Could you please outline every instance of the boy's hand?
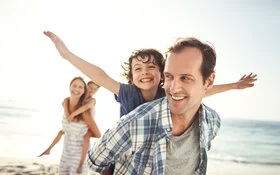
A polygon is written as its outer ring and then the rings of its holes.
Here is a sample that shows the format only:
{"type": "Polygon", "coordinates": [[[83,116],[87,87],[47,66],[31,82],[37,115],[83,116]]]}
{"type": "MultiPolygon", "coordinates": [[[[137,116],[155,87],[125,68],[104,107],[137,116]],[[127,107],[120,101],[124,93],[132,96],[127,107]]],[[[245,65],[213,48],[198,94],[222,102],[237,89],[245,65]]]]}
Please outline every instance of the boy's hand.
{"type": "Polygon", "coordinates": [[[50,38],[54,44],[58,51],[60,55],[64,58],[65,58],[64,55],[70,52],[64,43],[58,36],[53,33],[49,31],[44,31],[44,34],[50,38]]]}
{"type": "Polygon", "coordinates": [[[253,87],[254,86],[254,82],[257,80],[256,76],[257,78],[257,74],[254,74],[254,76],[251,72],[249,75],[246,75],[246,74],[243,76],[241,78],[237,83],[237,89],[244,89],[249,87],[253,87]]]}
{"type": "Polygon", "coordinates": [[[68,122],[71,122],[75,116],[71,114],[70,114],[68,118],[67,119],[68,122]]]}

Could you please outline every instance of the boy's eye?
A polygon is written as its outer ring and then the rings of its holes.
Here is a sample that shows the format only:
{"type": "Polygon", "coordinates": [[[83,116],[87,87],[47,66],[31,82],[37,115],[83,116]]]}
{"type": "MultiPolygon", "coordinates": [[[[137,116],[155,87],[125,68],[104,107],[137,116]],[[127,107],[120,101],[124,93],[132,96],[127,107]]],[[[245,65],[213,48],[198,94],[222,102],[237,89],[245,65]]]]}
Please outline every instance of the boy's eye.
{"type": "Polygon", "coordinates": [[[148,68],[152,69],[156,68],[156,66],[149,66],[148,68]]]}
{"type": "Polygon", "coordinates": [[[142,70],[140,69],[142,68],[136,68],[133,70],[138,71],[142,70]]]}

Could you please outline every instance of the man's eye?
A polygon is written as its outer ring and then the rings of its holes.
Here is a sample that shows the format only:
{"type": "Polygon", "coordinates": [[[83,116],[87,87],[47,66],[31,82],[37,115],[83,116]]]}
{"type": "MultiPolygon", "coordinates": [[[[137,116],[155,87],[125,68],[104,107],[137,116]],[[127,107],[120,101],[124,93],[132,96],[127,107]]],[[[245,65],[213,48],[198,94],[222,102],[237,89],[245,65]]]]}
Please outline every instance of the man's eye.
{"type": "Polygon", "coordinates": [[[165,80],[166,79],[170,79],[171,77],[171,75],[164,75],[165,80]]]}
{"type": "Polygon", "coordinates": [[[184,76],[180,78],[185,81],[191,80],[191,78],[187,76],[184,76]]]}

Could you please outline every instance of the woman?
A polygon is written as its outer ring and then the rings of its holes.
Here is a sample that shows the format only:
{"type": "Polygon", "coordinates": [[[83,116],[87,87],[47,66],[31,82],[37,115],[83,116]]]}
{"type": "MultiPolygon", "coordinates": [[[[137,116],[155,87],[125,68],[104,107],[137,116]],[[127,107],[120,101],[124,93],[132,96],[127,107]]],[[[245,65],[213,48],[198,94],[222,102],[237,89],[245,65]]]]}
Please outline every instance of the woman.
{"type": "MultiPolygon", "coordinates": [[[[59,167],[59,175],[68,175],[75,174],[77,171],[82,173],[81,174],[87,175],[88,171],[87,166],[84,161],[84,158],[81,159],[82,151],[83,153],[84,138],[90,138],[88,137],[84,137],[87,133],[89,127],[93,137],[100,137],[101,135],[99,130],[95,122],[91,117],[90,112],[87,111],[83,113],[76,116],[69,123],[67,120],[66,114],[64,114],[62,122],[64,137],[63,151],[62,154],[59,167]],[[82,167],[80,167],[80,162],[83,162],[82,167]]],[[[68,100],[68,113],[70,114],[79,108],[85,103],[85,99],[87,94],[87,89],[86,84],[81,77],[75,77],[70,84],[70,96],[68,100]]]]}

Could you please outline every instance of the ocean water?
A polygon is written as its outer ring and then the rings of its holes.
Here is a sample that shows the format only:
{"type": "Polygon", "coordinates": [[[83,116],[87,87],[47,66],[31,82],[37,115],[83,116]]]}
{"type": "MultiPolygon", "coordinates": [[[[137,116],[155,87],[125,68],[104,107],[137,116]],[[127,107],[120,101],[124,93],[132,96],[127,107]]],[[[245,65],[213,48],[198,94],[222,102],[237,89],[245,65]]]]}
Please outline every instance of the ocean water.
{"type": "MultiPolygon", "coordinates": [[[[13,105],[0,105],[0,157],[15,158],[34,158],[46,149],[56,135],[59,130],[61,125],[62,111],[57,112],[56,110],[40,110],[35,108],[25,107],[27,105],[18,104],[17,106],[13,105]]],[[[58,144],[57,148],[53,150],[55,154],[53,158],[58,160],[60,155],[58,154],[57,149],[61,148],[61,144],[58,144]]]]}
{"type": "MultiPolygon", "coordinates": [[[[236,162],[242,164],[276,165],[280,166],[280,122],[272,121],[236,120],[238,119],[222,119],[221,128],[216,138],[212,142],[212,147],[208,154],[209,162],[212,159],[220,161],[236,162]]],[[[3,105],[0,104],[0,157],[14,157],[25,158],[35,157],[45,150],[61,127],[62,110],[40,110],[33,108],[20,107],[3,105]]],[[[59,159],[62,148],[62,142],[53,149],[52,156],[57,160],[59,159]]]]}
{"type": "Polygon", "coordinates": [[[280,121],[262,121],[252,120],[222,119],[221,128],[216,138],[212,142],[212,148],[208,155],[209,159],[213,159],[221,161],[225,161],[234,162],[242,164],[248,164],[271,165],[280,165],[280,121]]]}

